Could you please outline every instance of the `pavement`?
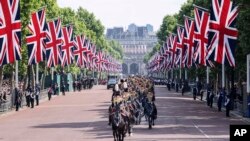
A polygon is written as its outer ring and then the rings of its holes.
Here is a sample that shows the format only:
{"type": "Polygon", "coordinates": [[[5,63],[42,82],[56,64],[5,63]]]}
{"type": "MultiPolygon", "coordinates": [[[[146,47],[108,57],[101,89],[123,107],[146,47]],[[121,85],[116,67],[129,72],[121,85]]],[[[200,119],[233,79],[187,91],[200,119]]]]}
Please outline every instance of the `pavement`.
{"type": "MultiPolygon", "coordinates": [[[[111,127],[107,125],[108,117],[107,113],[112,91],[106,89],[106,86],[94,86],[93,90],[86,90],[79,92],[74,92],[66,93],[66,96],[59,96],[53,97],[51,101],[45,101],[33,109],[26,108],[18,112],[13,111],[9,113],[0,116],[0,141],[11,141],[15,140],[22,141],[87,141],[108,141],[113,140],[112,131],[111,127]]],[[[241,118],[233,115],[229,118],[225,117],[225,112],[218,112],[216,108],[210,108],[205,105],[205,102],[198,100],[194,101],[189,94],[182,97],[180,93],[170,92],[164,86],[156,86],[156,105],[158,109],[158,117],[153,128],[148,130],[148,126],[143,117],[142,125],[135,125],[133,136],[127,137],[124,140],[139,141],[225,141],[229,140],[229,124],[250,124],[241,118]]]]}

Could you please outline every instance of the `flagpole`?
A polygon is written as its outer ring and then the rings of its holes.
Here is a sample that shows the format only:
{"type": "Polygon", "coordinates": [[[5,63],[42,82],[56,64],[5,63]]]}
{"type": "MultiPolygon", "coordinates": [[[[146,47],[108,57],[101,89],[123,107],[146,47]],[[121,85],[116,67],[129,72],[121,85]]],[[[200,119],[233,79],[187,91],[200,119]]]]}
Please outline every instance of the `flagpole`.
{"type": "Polygon", "coordinates": [[[206,70],[207,76],[206,75],[207,79],[207,86],[209,83],[209,78],[210,68],[207,66],[206,70]]]}
{"type": "Polygon", "coordinates": [[[187,77],[187,69],[185,69],[185,80],[189,79],[187,77]]]}
{"type": "Polygon", "coordinates": [[[15,64],[15,87],[18,87],[18,61],[16,61],[15,64]]]}
{"type": "Polygon", "coordinates": [[[53,82],[54,79],[54,67],[51,67],[51,76],[52,84],[54,81],[53,82]]]}
{"type": "Polygon", "coordinates": [[[222,88],[225,88],[225,66],[226,65],[222,64],[222,88]]]}
{"type": "Polygon", "coordinates": [[[182,78],[182,70],[180,66],[180,77],[179,75],[181,81],[182,78]]]}
{"type": "Polygon", "coordinates": [[[174,77],[174,72],[172,68],[171,73],[171,78],[173,81],[174,77]]]}
{"type": "Polygon", "coordinates": [[[36,67],[36,84],[40,83],[39,82],[39,64],[37,62],[36,67]]]}

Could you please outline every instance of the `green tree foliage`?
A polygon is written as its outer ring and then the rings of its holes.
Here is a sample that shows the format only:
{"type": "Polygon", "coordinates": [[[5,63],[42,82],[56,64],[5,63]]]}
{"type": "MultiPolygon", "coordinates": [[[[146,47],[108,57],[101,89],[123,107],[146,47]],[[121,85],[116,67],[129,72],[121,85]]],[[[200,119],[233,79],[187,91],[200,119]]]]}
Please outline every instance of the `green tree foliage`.
{"type": "MultiPolygon", "coordinates": [[[[81,7],[76,11],[70,8],[60,8],[58,5],[56,0],[44,0],[40,1],[34,0],[20,0],[21,14],[22,29],[21,30],[22,34],[21,45],[22,59],[19,63],[19,77],[24,79],[28,72],[32,71],[32,67],[28,67],[28,54],[26,40],[26,36],[29,32],[27,26],[30,21],[30,16],[32,12],[36,12],[39,9],[45,7],[46,11],[46,18],[47,22],[60,17],[62,20],[62,26],[72,24],[74,28],[74,34],[77,35],[83,34],[92,40],[92,42],[96,44],[98,50],[105,50],[109,54],[118,59],[122,59],[123,53],[119,44],[113,42],[109,43],[106,39],[104,35],[104,27],[100,21],[100,20],[96,19],[93,13],[89,13],[88,11],[81,7]]],[[[3,74],[6,76],[11,77],[13,73],[14,68],[14,64],[8,64],[3,67],[3,74]]],[[[73,64],[65,70],[75,73],[79,73],[80,69],[73,64]]],[[[44,72],[46,65],[43,61],[40,65],[40,71],[44,72]]]]}
{"type": "Polygon", "coordinates": [[[157,36],[159,40],[160,45],[161,44],[166,41],[166,36],[174,30],[177,23],[177,20],[175,14],[174,16],[170,15],[168,15],[164,17],[163,20],[162,25],[161,23],[160,29],[157,33],[157,36]]]}

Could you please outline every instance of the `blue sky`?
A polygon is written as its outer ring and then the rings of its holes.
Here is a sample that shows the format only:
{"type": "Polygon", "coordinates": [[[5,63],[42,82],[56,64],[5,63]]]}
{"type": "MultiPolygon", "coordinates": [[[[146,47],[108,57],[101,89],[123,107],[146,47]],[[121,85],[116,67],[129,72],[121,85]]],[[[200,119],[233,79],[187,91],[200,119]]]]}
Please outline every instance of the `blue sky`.
{"type": "Polygon", "coordinates": [[[81,6],[91,12],[95,15],[97,19],[100,19],[105,28],[116,27],[123,27],[127,28],[130,23],[134,23],[139,26],[149,24],[153,24],[155,30],[159,29],[162,22],[163,17],[168,14],[172,14],[177,13],[180,9],[181,5],[188,0],[57,0],[59,7],[70,7],[76,10],[81,6]]]}

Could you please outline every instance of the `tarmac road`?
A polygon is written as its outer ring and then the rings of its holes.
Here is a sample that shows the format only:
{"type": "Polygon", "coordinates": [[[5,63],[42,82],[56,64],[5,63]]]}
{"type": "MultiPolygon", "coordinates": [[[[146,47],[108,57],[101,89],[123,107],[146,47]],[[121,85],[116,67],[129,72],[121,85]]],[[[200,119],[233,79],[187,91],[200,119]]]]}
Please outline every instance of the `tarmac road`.
{"type": "MultiPolygon", "coordinates": [[[[0,140],[9,141],[91,141],[109,141],[113,140],[111,127],[107,125],[108,121],[107,109],[110,104],[112,90],[106,90],[106,86],[94,86],[92,90],[86,90],[79,92],[74,92],[66,93],[66,96],[54,96],[51,101],[45,101],[33,109],[26,108],[18,112],[13,111],[0,116],[0,140]]],[[[211,108],[207,107],[204,102],[191,100],[193,99],[188,96],[181,96],[181,94],[172,92],[168,92],[166,88],[162,86],[156,86],[156,103],[158,110],[158,117],[155,126],[150,130],[144,118],[142,124],[134,126],[134,132],[133,136],[124,138],[125,140],[142,141],[196,141],[229,141],[229,124],[248,124],[238,117],[225,118],[225,112],[217,112],[217,107],[211,108]]]]}

